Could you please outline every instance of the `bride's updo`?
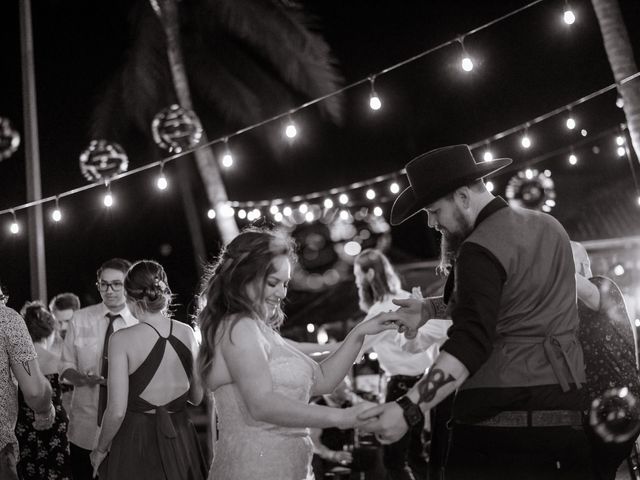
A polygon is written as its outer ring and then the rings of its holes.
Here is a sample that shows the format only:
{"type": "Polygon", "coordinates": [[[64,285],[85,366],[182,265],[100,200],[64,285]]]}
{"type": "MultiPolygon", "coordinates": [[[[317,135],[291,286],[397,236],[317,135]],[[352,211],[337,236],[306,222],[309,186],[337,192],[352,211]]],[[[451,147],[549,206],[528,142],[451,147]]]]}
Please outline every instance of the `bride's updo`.
{"type": "Polygon", "coordinates": [[[133,302],[143,310],[151,313],[166,312],[170,306],[172,294],[168,284],[167,276],[163,268],[159,263],[152,260],[142,260],[133,264],[128,271],[124,280],[125,295],[129,301],[133,302]]]}

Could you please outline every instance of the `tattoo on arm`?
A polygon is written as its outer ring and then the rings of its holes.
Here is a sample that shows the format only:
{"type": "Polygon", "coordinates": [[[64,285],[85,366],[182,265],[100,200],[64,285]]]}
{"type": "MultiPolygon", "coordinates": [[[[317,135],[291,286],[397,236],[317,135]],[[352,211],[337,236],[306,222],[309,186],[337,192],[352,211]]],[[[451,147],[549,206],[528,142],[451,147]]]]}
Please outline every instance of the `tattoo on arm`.
{"type": "Polygon", "coordinates": [[[455,379],[450,373],[445,378],[445,374],[440,368],[434,368],[429,371],[426,377],[419,383],[418,388],[420,394],[419,403],[427,403],[432,401],[441,387],[446,384],[455,381],[455,379]]]}
{"type": "Polygon", "coordinates": [[[29,362],[22,362],[22,365],[24,369],[29,376],[31,376],[31,371],[30,367],[29,362]]]}
{"type": "Polygon", "coordinates": [[[435,318],[440,318],[442,319],[447,318],[447,304],[444,302],[443,297],[431,297],[430,300],[432,304],[435,311],[435,318]]]}

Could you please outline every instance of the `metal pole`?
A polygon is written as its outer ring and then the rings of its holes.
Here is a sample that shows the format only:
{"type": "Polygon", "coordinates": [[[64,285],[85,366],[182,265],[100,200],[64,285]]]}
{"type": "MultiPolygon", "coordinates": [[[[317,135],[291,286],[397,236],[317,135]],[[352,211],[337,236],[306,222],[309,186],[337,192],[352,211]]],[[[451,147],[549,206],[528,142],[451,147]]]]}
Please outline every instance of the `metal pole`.
{"type": "MultiPolygon", "coordinates": [[[[42,199],[37,119],[36,94],[31,15],[31,0],[20,0],[20,7],[22,83],[25,149],[25,156],[27,191],[27,202],[42,199]]],[[[27,209],[28,217],[28,227],[30,271],[31,299],[47,302],[45,247],[42,206],[40,205],[27,209]]]]}

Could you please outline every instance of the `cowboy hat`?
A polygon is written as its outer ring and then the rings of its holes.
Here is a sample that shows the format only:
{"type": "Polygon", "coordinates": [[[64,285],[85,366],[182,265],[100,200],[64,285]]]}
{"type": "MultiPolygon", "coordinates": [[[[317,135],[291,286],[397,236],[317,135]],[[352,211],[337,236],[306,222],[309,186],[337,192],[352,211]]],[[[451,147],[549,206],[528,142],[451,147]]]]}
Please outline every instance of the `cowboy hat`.
{"type": "Polygon", "coordinates": [[[417,213],[423,208],[452,192],[458,188],[469,184],[493,173],[510,164],[512,160],[508,158],[501,158],[488,162],[476,163],[468,145],[461,144],[439,148],[420,155],[408,163],[405,168],[407,177],[410,185],[396,198],[391,211],[391,225],[398,225],[417,213]]]}

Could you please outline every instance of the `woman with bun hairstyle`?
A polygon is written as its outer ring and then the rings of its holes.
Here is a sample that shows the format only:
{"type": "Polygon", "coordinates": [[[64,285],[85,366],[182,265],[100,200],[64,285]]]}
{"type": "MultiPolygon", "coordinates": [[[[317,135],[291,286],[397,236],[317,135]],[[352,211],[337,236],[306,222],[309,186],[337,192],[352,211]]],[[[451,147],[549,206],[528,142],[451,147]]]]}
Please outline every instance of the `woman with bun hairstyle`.
{"type": "Polygon", "coordinates": [[[108,401],[97,445],[91,454],[92,465],[99,473],[99,478],[111,480],[130,478],[138,480],[200,480],[206,478],[206,467],[195,430],[186,410],[187,402],[197,405],[202,401],[202,390],[194,375],[194,363],[197,353],[197,344],[191,326],[172,320],[168,315],[172,295],[163,267],[155,261],[141,260],[130,267],[124,281],[127,306],[140,323],[131,327],[116,331],[110,338],[108,356],[108,401]]]}

